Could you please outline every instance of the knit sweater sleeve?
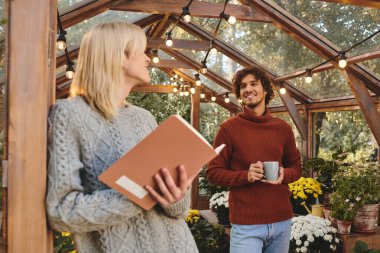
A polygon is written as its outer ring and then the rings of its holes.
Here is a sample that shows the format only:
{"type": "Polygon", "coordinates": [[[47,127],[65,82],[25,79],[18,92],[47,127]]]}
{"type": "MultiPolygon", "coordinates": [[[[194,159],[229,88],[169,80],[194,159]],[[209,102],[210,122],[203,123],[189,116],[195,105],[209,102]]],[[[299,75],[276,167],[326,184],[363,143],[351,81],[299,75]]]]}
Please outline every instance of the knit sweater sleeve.
{"type": "Polygon", "coordinates": [[[294,135],[292,130],[289,125],[288,137],[285,144],[284,148],[283,161],[282,161],[284,168],[284,174],[283,183],[286,184],[291,183],[299,179],[301,175],[301,164],[300,153],[296,146],[294,135]]]}
{"type": "Polygon", "coordinates": [[[112,189],[95,191],[90,194],[84,194],[84,189],[81,183],[80,172],[83,167],[81,160],[80,149],[76,128],[81,126],[74,126],[69,105],[63,103],[59,103],[52,108],[49,116],[48,149],[49,154],[48,171],[48,190],[46,199],[47,213],[50,224],[53,228],[60,231],[77,232],[86,232],[103,229],[107,227],[125,222],[125,220],[134,216],[142,212],[143,210],[121,195],[112,189]]]}
{"type": "Polygon", "coordinates": [[[212,160],[209,164],[207,172],[207,178],[209,182],[216,185],[232,187],[236,187],[245,185],[250,183],[247,177],[247,170],[232,170],[228,168],[231,155],[232,157],[232,142],[227,130],[222,126],[221,126],[215,138],[214,143],[214,147],[218,147],[222,144],[226,144],[226,146],[217,157],[212,160]]]}

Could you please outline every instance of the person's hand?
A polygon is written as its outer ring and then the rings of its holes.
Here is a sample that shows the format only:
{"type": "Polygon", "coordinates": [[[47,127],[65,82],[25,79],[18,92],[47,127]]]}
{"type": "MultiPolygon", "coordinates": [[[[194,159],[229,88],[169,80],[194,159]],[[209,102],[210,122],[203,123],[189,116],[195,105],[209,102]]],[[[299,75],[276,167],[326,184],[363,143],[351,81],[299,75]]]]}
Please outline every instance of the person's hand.
{"type": "Polygon", "coordinates": [[[192,177],[188,177],[184,166],[180,165],[178,168],[179,176],[179,185],[177,186],[174,180],[169,172],[167,168],[162,168],[158,174],[154,175],[154,178],[158,186],[160,193],[159,193],[150,186],[149,185],[145,186],[146,190],[150,193],[153,198],[160,203],[163,207],[167,207],[172,204],[177,202],[182,199],[185,195],[189,187],[193,181],[198,175],[202,169],[198,170],[192,177]]]}
{"type": "Polygon", "coordinates": [[[266,179],[261,180],[261,182],[271,184],[278,185],[276,184],[281,184],[283,180],[284,174],[284,169],[283,167],[279,167],[279,176],[277,180],[276,181],[272,181],[264,180],[266,179]]]}
{"type": "Polygon", "coordinates": [[[249,182],[253,182],[261,180],[263,177],[264,170],[263,169],[263,163],[259,161],[257,163],[253,164],[251,164],[247,174],[248,180],[249,182]]]}

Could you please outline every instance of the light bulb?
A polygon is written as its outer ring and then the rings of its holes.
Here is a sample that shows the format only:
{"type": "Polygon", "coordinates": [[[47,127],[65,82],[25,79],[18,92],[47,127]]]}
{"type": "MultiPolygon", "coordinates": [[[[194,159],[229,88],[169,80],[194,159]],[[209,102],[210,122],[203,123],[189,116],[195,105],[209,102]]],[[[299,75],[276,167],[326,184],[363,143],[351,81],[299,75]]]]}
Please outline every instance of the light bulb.
{"type": "Polygon", "coordinates": [[[185,81],[184,80],[182,77],[178,80],[181,82],[185,81]]]}
{"type": "Polygon", "coordinates": [[[339,60],[338,64],[340,68],[344,69],[347,65],[346,57],[344,52],[340,52],[339,56],[339,60]]]}
{"type": "Polygon", "coordinates": [[[72,78],[73,80],[74,75],[74,71],[66,71],[66,77],[71,80],[72,78]]]}
{"type": "Polygon", "coordinates": [[[205,61],[200,62],[202,63],[202,66],[200,70],[200,73],[205,74],[207,73],[207,66],[205,61]]]}
{"type": "Polygon", "coordinates": [[[191,22],[191,18],[190,14],[186,14],[186,16],[185,14],[183,18],[186,23],[190,23],[191,22]]]}
{"type": "Polygon", "coordinates": [[[159,61],[159,57],[158,56],[154,56],[152,60],[154,64],[155,63],[158,63],[159,61]]]}
{"type": "Polygon", "coordinates": [[[182,96],[184,95],[184,92],[182,91],[180,91],[179,95],[182,96]]]}
{"type": "Polygon", "coordinates": [[[211,101],[214,101],[212,102],[216,101],[216,97],[214,96],[212,96],[211,99],[211,101]]]}
{"type": "Polygon", "coordinates": [[[174,87],[173,90],[174,93],[177,93],[178,91],[177,87],[174,87]]]}
{"type": "Polygon", "coordinates": [[[66,46],[66,42],[64,41],[63,41],[60,40],[56,42],[56,45],[57,49],[62,51],[65,50],[66,46]]]}
{"type": "Polygon", "coordinates": [[[225,103],[229,103],[230,101],[229,97],[227,97],[224,99],[225,103]]]}
{"type": "Polygon", "coordinates": [[[236,23],[236,17],[235,17],[231,15],[228,19],[228,23],[230,23],[232,25],[236,23]]]}
{"type": "Polygon", "coordinates": [[[196,91],[194,87],[191,87],[190,89],[190,93],[193,94],[195,94],[196,91]]]}
{"type": "Polygon", "coordinates": [[[306,71],[305,82],[307,83],[311,83],[312,81],[312,74],[311,69],[307,69],[306,71]]]}
{"type": "Polygon", "coordinates": [[[213,47],[210,49],[210,53],[213,55],[217,54],[218,51],[217,50],[215,47],[213,47]]]}
{"type": "Polygon", "coordinates": [[[165,46],[171,47],[173,45],[173,41],[171,39],[167,39],[165,43],[167,45],[165,46]]]}
{"type": "Polygon", "coordinates": [[[280,90],[280,94],[285,94],[286,93],[286,89],[283,87],[281,88],[280,88],[279,92],[280,90]]]}
{"type": "Polygon", "coordinates": [[[174,78],[177,79],[178,77],[177,73],[176,75],[175,73],[174,78]]]}
{"type": "Polygon", "coordinates": [[[347,61],[345,59],[341,59],[340,61],[339,59],[339,67],[343,69],[344,68],[347,66],[347,61]]]}
{"type": "Polygon", "coordinates": [[[195,82],[196,86],[201,86],[201,81],[200,80],[196,80],[195,82]]]}
{"type": "Polygon", "coordinates": [[[184,93],[185,96],[188,96],[189,95],[189,91],[186,90],[184,93]]]}
{"type": "Polygon", "coordinates": [[[204,99],[205,98],[205,94],[203,93],[201,93],[200,96],[200,98],[204,99]]]}
{"type": "Polygon", "coordinates": [[[200,72],[203,74],[206,74],[207,72],[207,68],[201,68],[200,72]]]}

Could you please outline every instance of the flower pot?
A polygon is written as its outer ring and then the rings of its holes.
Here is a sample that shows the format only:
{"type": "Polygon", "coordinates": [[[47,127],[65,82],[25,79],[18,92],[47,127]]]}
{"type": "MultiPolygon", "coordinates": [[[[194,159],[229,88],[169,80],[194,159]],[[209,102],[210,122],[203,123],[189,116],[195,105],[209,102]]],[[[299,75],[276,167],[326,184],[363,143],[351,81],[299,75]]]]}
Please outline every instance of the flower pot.
{"type": "Polygon", "coordinates": [[[350,234],[351,227],[352,223],[352,221],[349,221],[337,220],[338,229],[338,233],[341,234],[350,234]]]}
{"type": "Polygon", "coordinates": [[[369,205],[365,205],[361,208],[358,211],[353,220],[352,226],[352,230],[357,232],[364,233],[375,233],[377,229],[377,224],[379,209],[379,204],[373,204],[369,205]]]}
{"type": "Polygon", "coordinates": [[[323,207],[324,206],[319,204],[316,204],[312,205],[312,212],[311,214],[318,217],[323,218],[324,218],[323,207]]]}

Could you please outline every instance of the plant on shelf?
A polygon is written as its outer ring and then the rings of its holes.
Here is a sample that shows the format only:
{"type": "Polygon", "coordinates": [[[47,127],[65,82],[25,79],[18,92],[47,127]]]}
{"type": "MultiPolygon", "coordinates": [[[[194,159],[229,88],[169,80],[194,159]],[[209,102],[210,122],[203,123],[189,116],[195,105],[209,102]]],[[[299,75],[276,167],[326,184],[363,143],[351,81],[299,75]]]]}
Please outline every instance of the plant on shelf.
{"type": "Polygon", "coordinates": [[[312,178],[307,178],[301,177],[300,179],[292,183],[288,184],[289,189],[292,194],[291,197],[291,201],[293,209],[293,212],[299,214],[304,215],[308,213],[307,209],[311,210],[311,205],[314,204],[319,203],[319,199],[322,193],[321,184],[316,180],[312,178]]]}
{"type": "Polygon", "coordinates": [[[346,221],[352,221],[358,209],[358,202],[354,200],[355,201],[352,201],[344,196],[344,195],[337,191],[332,194],[331,201],[331,216],[339,220],[346,221]]]}
{"type": "MultiPolygon", "coordinates": [[[[376,232],[376,227],[380,198],[380,193],[379,164],[373,162],[369,162],[364,164],[360,163],[356,163],[346,164],[340,167],[340,169],[333,179],[334,186],[336,191],[332,196],[336,195],[336,198],[344,198],[344,202],[352,206],[355,213],[353,219],[353,229],[362,232],[376,232]]],[[[334,214],[333,209],[338,207],[333,207],[337,205],[342,205],[335,200],[332,204],[332,217],[334,214]]]]}
{"type": "Polygon", "coordinates": [[[355,244],[355,247],[349,252],[354,253],[380,253],[380,250],[378,249],[370,249],[368,248],[368,244],[360,240],[357,240],[355,244]]]}
{"type": "Polygon", "coordinates": [[[207,220],[201,218],[198,210],[190,209],[188,215],[185,220],[194,238],[200,253],[226,252],[229,246],[227,241],[225,239],[225,230],[223,226],[217,224],[212,226],[207,220]]]}
{"type": "Polygon", "coordinates": [[[210,200],[209,205],[210,209],[217,213],[216,214],[219,224],[224,225],[229,225],[229,206],[228,202],[229,196],[229,191],[221,191],[223,192],[218,192],[213,195],[212,196],[210,200]]]}
{"type": "Polygon", "coordinates": [[[300,216],[292,218],[291,236],[290,247],[290,252],[320,252],[327,253],[336,251],[339,241],[336,234],[337,230],[331,226],[331,222],[325,219],[320,218],[312,215],[308,215],[306,216],[300,216]]]}

